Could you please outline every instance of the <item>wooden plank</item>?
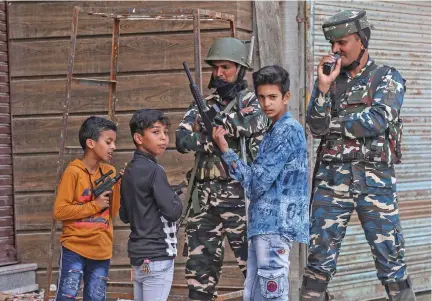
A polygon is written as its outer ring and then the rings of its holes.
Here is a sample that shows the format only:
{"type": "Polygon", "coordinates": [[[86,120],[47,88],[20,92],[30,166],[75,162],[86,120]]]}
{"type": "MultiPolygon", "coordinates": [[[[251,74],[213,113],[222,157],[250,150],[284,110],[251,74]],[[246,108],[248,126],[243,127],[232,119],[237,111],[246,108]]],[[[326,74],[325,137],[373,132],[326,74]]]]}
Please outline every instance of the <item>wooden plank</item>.
{"type": "MultiPolygon", "coordinates": [[[[119,50],[118,67],[118,72],[133,72],[159,70],[182,69],[182,62],[187,61],[190,67],[193,68],[193,34],[142,35],[121,37],[119,50]]],[[[68,39],[56,40],[49,40],[43,41],[34,40],[28,41],[11,41],[10,65],[11,65],[10,73],[12,77],[21,76],[65,75],[67,70],[67,57],[69,49],[69,43],[68,39]]],[[[104,73],[109,72],[109,64],[111,53],[111,38],[99,37],[97,38],[86,38],[78,39],[74,69],[74,74],[97,73],[104,73]]],[[[211,44],[215,38],[228,36],[228,31],[201,33],[202,54],[206,54],[211,44]]],[[[240,32],[239,38],[247,37],[248,35],[240,32]]]]}
{"type": "Polygon", "coordinates": [[[10,216],[0,217],[0,227],[7,227],[5,226],[13,227],[14,225],[14,221],[13,216],[12,214],[8,215],[10,216]]]}
{"type": "MultiPolygon", "coordinates": [[[[188,107],[192,100],[191,92],[189,90],[187,78],[184,72],[174,72],[167,74],[150,74],[127,76],[121,75],[117,77],[118,82],[116,96],[118,100],[116,104],[116,111],[120,112],[125,110],[130,111],[145,107],[156,109],[184,109],[188,107]]],[[[11,82],[11,95],[13,99],[11,106],[12,115],[50,114],[57,113],[62,113],[63,104],[65,96],[65,89],[66,79],[44,79],[40,80],[17,80],[11,82]]],[[[108,106],[108,89],[74,85],[72,91],[72,97],[70,105],[70,113],[83,112],[97,112],[106,111],[108,106]]],[[[210,76],[210,72],[204,72],[203,77],[204,83],[208,83],[210,76]]]]}
{"type": "MultiPolygon", "coordinates": [[[[19,250],[22,263],[28,263],[33,262],[38,264],[38,268],[44,269],[47,267],[48,251],[50,235],[48,232],[42,233],[39,232],[35,233],[31,232],[27,233],[19,231],[17,235],[17,249],[19,250]]],[[[129,237],[130,231],[129,229],[116,229],[114,232],[113,257],[111,261],[111,266],[129,266],[129,260],[127,250],[127,242],[129,237]]],[[[182,256],[182,252],[185,236],[182,228],[178,235],[179,247],[176,260],[176,264],[184,264],[187,258],[182,256]]],[[[234,254],[227,243],[225,243],[226,247],[225,252],[224,262],[234,266],[236,263],[234,254]]],[[[59,241],[60,233],[57,233],[55,248],[54,267],[58,267],[58,261],[60,253],[60,245],[59,241]]]]}
{"type": "MultiPolygon", "coordinates": [[[[55,197],[54,193],[49,193],[50,194],[15,195],[15,203],[16,223],[16,227],[17,231],[38,229],[39,230],[47,230],[51,229],[52,217],[52,210],[54,202],[55,197]]],[[[57,227],[61,228],[61,223],[59,223],[57,227]]]]}
{"type": "Polygon", "coordinates": [[[283,61],[282,50],[282,38],[279,13],[280,12],[279,1],[256,1],[254,2],[256,13],[257,30],[260,64],[261,67],[275,64],[282,65],[283,61]]]}
{"type": "Polygon", "coordinates": [[[13,197],[11,196],[0,195],[0,206],[12,206],[13,204],[13,197]]]}
{"type": "MultiPolygon", "coordinates": [[[[13,119],[14,134],[21,139],[13,139],[13,148],[14,154],[46,152],[59,152],[59,141],[62,117],[44,117],[42,118],[13,119]]],[[[124,114],[117,114],[119,124],[116,143],[117,150],[130,150],[135,149],[130,133],[129,122],[133,113],[124,114]]],[[[78,139],[78,135],[79,129],[84,120],[89,116],[70,116],[68,120],[67,146],[80,146],[78,139]]],[[[184,112],[177,112],[175,113],[166,113],[171,122],[172,126],[169,132],[169,139],[170,137],[169,147],[175,147],[175,131],[177,127],[184,115],[184,112]]],[[[0,154],[2,149],[0,146],[0,154]]]]}
{"type": "MultiPolygon", "coordinates": [[[[14,184],[15,192],[40,191],[54,190],[56,185],[55,181],[57,154],[44,154],[46,155],[22,156],[18,156],[14,157],[14,184]]],[[[174,150],[172,151],[166,151],[159,162],[165,169],[170,182],[173,183],[178,183],[184,180],[186,172],[193,166],[193,156],[181,154],[174,150]]],[[[121,167],[132,158],[132,151],[114,153],[113,159],[117,168],[121,167]]],[[[65,157],[65,165],[77,156],[69,155],[65,157]]]]}
{"type": "MultiPolygon", "coordinates": [[[[11,2],[8,7],[10,34],[10,39],[42,38],[51,37],[59,37],[70,36],[70,31],[72,15],[72,8],[76,5],[87,7],[91,6],[95,7],[144,8],[166,7],[173,8],[182,8],[193,9],[197,8],[208,9],[236,15],[237,20],[236,24],[238,28],[252,31],[252,20],[251,1],[226,2],[222,1],[183,1],[179,2],[163,1],[76,1],[72,2],[28,3],[11,2]]],[[[121,21],[120,34],[178,31],[192,31],[192,21],[121,21]]],[[[88,16],[80,13],[78,32],[81,35],[111,34],[112,26],[111,20],[106,18],[88,16]]],[[[202,21],[201,29],[212,29],[229,28],[229,22],[213,21],[202,21]]]]}
{"type": "MultiPolygon", "coordinates": [[[[187,78],[184,72],[174,72],[167,74],[151,74],[127,76],[118,76],[116,112],[131,111],[142,108],[165,109],[186,109],[192,101],[191,93],[189,88],[187,78]]],[[[16,80],[11,82],[11,93],[13,100],[11,107],[12,115],[54,114],[58,114],[62,113],[63,104],[65,96],[65,79],[41,79],[39,80],[16,80]]],[[[108,89],[82,86],[73,86],[72,97],[70,104],[70,113],[84,112],[88,113],[106,111],[108,99],[108,89]]],[[[205,89],[203,93],[205,96],[211,93],[206,87],[210,78],[210,72],[203,72],[203,81],[205,89]]],[[[251,88],[252,86],[251,71],[246,76],[251,88]]]]}

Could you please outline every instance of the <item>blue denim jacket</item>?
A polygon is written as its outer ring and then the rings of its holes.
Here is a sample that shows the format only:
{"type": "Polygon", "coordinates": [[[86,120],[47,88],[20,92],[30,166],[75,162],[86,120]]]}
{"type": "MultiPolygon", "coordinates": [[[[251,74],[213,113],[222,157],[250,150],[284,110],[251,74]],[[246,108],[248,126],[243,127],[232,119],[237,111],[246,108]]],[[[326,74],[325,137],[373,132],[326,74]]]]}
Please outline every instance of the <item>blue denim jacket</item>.
{"type": "Polygon", "coordinates": [[[242,184],[250,201],[248,213],[248,239],[255,235],[270,234],[279,234],[289,239],[303,243],[307,243],[309,238],[309,208],[308,185],[308,172],[305,134],[301,125],[292,117],[291,113],[285,113],[266,133],[260,145],[257,156],[251,167],[241,160],[234,151],[230,149],[222,155],[223,160],[228,164],[230,175],[242,184]],[[232,162],[236,162],[236,168],[232,167],[232,162]]]}

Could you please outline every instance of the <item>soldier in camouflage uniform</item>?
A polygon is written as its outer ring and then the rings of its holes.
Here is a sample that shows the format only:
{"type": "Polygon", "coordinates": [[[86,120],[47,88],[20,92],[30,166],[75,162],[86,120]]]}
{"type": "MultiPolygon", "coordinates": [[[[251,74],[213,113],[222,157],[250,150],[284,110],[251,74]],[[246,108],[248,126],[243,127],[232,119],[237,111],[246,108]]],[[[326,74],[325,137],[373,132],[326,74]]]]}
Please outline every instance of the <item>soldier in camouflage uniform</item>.
{"type": "MultiPolygon", "coordinates": [[[[246,236],[246,220],[245,203],[243,189],[240,183],[230,178],[227,168],[220,158],[221,153],[209,138],[195,103],[192,103],[189,108],[176,131],[176,148],[180,153],[194,152],[199,158],[195,186],[191,196],[192,206],[187,222],[186,228],[188,251],[185,276],[188,284],[190,300],[213,300],[216,296],[216,286],[220,278],[224,255],[224,240],[226,236],[242,272],[246,277],[246,269],[248,249],[248,244],[246,236]]],[[[245,72],[249,65],[247,61],[247,48],[243,42],[234,38],[223,38],[215,40],[205,60],[212,68],[212,76],[208,88],[215,88],[216,92],[204,99],[209,107],[216,105],[220,110],[214,120],[214,124],[223,125],[228,132],[227,141],[231,147],[240,153],[240,137],[246,137],[247,152],[248,162],[252,161],[267,125],[267,120],[260,108],[254,93],[247,89],[247,83],[244,79],[245,72]]]]}
{"type": "Polygon", "coordinates": [[[415,299],[404,258],[405,249],[398,209],[394,164],[400,162],[400,148],[402,125],[399,115],[404,95],[404,81],[398,71],[390,67],[378,67],[368,55],[368,45],[370,30],[365,11],[351,11],[338,13],[324,22],[323,29],[326,39],[330,41],[333,53],[337,53],[342,57],[336,61],[332,53],[324,56],[318,66],[318,76],[310,101],[307,114],[307,122],[313,135],[322,139],[317,155],[318,157],[312,199],[309,254],[301,292],[301,301],[317,301],[328,300],[327,285],[336,272],[336,262],[349,220],[354,210],[357,211],[374,259],[378,277],[384,286],[390,299],[394,301],[411,301],[415,299]],[[335,64],[335,69],[328,75],[324,75],[323,68],[324,63],[335,64]]]}

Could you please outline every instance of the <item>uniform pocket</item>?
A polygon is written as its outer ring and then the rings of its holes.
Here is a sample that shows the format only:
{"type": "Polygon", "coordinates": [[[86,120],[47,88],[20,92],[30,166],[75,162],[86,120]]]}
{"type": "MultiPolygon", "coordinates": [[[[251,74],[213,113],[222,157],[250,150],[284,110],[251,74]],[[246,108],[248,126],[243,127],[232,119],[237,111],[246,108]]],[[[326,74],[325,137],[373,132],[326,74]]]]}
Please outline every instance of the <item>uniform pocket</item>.
{"type": "Polygon", "coordinates": [[[382,166],[380,163],[375,166],[371,166],[365,165],[365,179],[366,185],[370,187],[383,188],[392,188],[396,182],[393,168],[388,166],[382,166]]]}
{"type": "Polygon", "coordinates": [[[362,90],[358,90],[360,91],[349,92],[352,93],[348,96],[347,100],[347,104],[350,105],[366,104],[365,103],[363,99],[364,94],[367,93],[367,89],[366,92],[362,90]]]}
{"type": "Polygon", "coordinates": [[[258,274],[260,283],[261,293],[263,297],[268,299],[277,298],[281,296],[288,287],[288,277],[285,272],[285,268],[277,268],[279,269],[266,270],[258,269],[258,274]]]}
{"type": "Polygon", "coordinates": [[[344,113],[348,114],[353,113],[357,113],[362,111],[368,106],[367,99],[365,96],[367,96],[367,90],[361,90],[357,91],[349,92],[351,93],[348,97],[346,102],[346,106],[344,109],[344,113]]]}

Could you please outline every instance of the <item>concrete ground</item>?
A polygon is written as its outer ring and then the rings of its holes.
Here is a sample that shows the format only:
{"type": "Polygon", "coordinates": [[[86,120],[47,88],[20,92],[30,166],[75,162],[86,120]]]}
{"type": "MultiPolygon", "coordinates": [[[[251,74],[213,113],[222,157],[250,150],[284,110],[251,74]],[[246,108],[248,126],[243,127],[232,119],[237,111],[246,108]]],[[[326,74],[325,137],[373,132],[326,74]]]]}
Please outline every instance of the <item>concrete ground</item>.
{"type": "MultiPolygon", "coordinates": [[[[431,301],[432,299],[431,291],[426,291],[428,292],[421,292],[416,294],[416,297],[417,301],[431,301]]],[[[375,300],[378,301],[385,301],[389,299],[378,299],[380,300],[375,300]]]]}

